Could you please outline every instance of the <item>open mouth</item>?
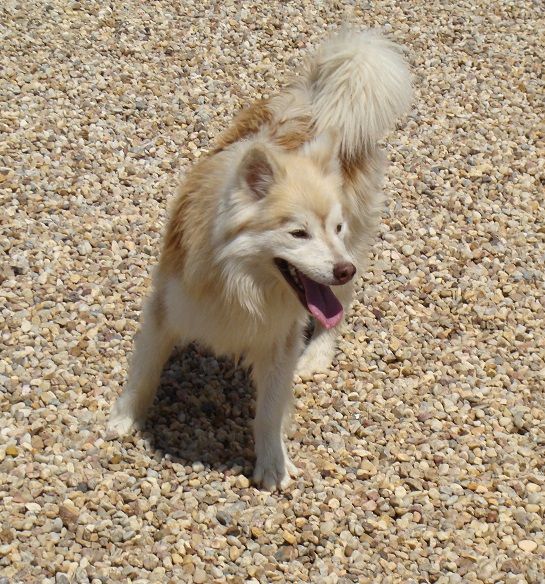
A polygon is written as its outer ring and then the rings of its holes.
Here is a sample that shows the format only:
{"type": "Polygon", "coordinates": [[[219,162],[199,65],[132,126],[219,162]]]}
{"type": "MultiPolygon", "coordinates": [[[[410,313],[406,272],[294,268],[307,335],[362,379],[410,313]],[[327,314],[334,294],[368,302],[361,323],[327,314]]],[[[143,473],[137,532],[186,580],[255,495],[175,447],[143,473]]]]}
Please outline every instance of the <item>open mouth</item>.
{"type": "Polygon", "coordinates": [[[343,307],[332,291],[330,287],[319,283],[311,279],[285,260],[279,258],[275,258],[275,262],[280,272],[296,293],[301,303],[326,329],[330,329],[338,324],[342,318],[343,314],[343,307]]]}

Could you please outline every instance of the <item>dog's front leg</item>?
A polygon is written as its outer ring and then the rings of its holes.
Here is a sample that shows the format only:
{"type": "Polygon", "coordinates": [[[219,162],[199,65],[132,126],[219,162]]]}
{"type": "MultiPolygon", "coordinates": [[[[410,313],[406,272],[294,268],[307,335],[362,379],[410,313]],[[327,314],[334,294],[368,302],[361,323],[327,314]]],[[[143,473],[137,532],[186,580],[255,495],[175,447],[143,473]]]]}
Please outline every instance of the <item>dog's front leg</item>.
{"type": "Polygon", "coordinates": [[[159,382],[162,368],[169,356],[174,344],[174,338],[168,328],[166,321],[166,315],[161,314],[159,299],[155,293],[148,302],[144,310],[142,327],[135,340],[135,350],[129,370],[128,382],[123,392],[113,406],[107,428],[121,435],[127,434],[136,423],[143,421],[154,399],[159,382]]]}
{"type": "Polygon", "coordinates": [[[293,375],[299,351],[299,341],[300,334],[298,330],[284,347],[279,348],[271,359],[271,353],[261,355],[253,361],[253,376],[257,392],[256,415],[254,425],[256,464],[254,474],[254,481],[268,490],[283,489],[289,483],[290,477],[298,475],[298,470],[289,459],[283,439],[283,427],[289,414],[290,407],[293,397],[292,391],[293,375]]]}
{"type": "MultiPolygon", "coordinates": [[[[330,368],[335,352],[336,345],[340,330],[344,323],[344,316],[340,323],[336,326],[330,329],[325,328],[316,321],[311,339],[299,359],[296,371],[299,376],[304,379],[311,378],[314,373],[325,372],[330,368]]],[[[345,315],[351,304],[353,296],[354,286],[353,282],[335,288],[335,294],[343,306],[345,315]]]]}

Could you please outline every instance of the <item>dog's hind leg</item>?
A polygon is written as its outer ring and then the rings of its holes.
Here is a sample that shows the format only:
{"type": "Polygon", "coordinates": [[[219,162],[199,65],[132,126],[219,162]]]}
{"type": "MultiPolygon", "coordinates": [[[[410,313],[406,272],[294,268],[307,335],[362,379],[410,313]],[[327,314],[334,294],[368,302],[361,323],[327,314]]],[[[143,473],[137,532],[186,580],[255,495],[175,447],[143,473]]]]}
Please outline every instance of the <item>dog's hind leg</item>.
{"type": "Polygon", "coordinates": [[[162,369],[172,350],[175,338],[168,328],[161,304],[161,298],[157,292],[149,300],[144,310],[142,327],[135,340],[135,348],[130,367],[127,385],[113,407],[108,424],[108,429],[116,432],[120,435],[127,434],[136,423],[143,421],[154,399],[159,382],[162,369]]]}
{"type": "MultiPolygon", "coordinates": [[[[301,378],[306,379],[311,378],[314,373],[325,372],[330,368],[335,352],[337,340],[340,330],[344,323],[344,317],[339,324],[331,329],[325,328],[317,322],[315,322],[314,330],[310,340],[299,359],[297,365],[296,372],[301,378]]],[[[354,286],[352,282],[335,288],[335,294],[343,306],[345,315],[352,301],[354,286]]]]}
{"type": "Polygon", "coordinates": [[[256,415],[254,423],[256,462],[253,480],[268,490],[282,489],[289,483],[290,477],[298,475],[298,470],[289,459],[283,439],[283,428],[288,416],[292,399],[292,380],[296,362],[299,354],[301,334],[298,327],[290,335],[286,345],[276,348],[274,356],[268,353],[253,359],[253,376],[257,391],[256,415]]]}

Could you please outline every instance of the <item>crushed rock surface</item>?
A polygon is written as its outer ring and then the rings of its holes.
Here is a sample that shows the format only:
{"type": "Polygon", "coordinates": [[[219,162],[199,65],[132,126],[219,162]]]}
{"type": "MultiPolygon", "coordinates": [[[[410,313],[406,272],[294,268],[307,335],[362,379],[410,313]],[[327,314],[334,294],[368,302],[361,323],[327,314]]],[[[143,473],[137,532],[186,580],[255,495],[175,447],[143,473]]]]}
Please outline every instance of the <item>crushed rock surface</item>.
{"type": "Polygon", "coordinates": [[[422,582],[536,584],[545,581],[544,488],[545,423],[544,158],[543,4],[532,1],[429,1],[327,2],[126,2],[5,0],[0,7],[0,249],[0,584],[277,582],[418,584],[422,582]],[[384,142],[391,163],[385,185],[389,203],[331,372],[306,383],[295,380],[296,405],[288,450],[303,473],[283,494],[268,494],[251,486],[253,398],[247,375],[226,359],[217,359],[196,346],[180,352],[169,361],[147,428],[124,440],[111,440],[104,430],[109,410],[126,377],[127,362],[165,221],[166,206],[180,178],[244,104],[275,92],[305,53],[346,18],[362,27],[379,27],[406,47],[417,91],[413,111],[384,142]]]}

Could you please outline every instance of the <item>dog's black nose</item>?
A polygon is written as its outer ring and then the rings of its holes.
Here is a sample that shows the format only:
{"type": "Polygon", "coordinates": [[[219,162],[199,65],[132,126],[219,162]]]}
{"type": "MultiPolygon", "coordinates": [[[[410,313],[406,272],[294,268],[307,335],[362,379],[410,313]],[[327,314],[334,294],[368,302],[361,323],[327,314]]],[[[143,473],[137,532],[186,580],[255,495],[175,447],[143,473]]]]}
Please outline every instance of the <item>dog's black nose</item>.
{"type": "Polygon", "coordinates": [[[340,262],[334,266],[333,271],[334,276],[340,285],[346,283],[352,279],[356,272],[356,267],[352,263],[348,262],[340,262]]]}

